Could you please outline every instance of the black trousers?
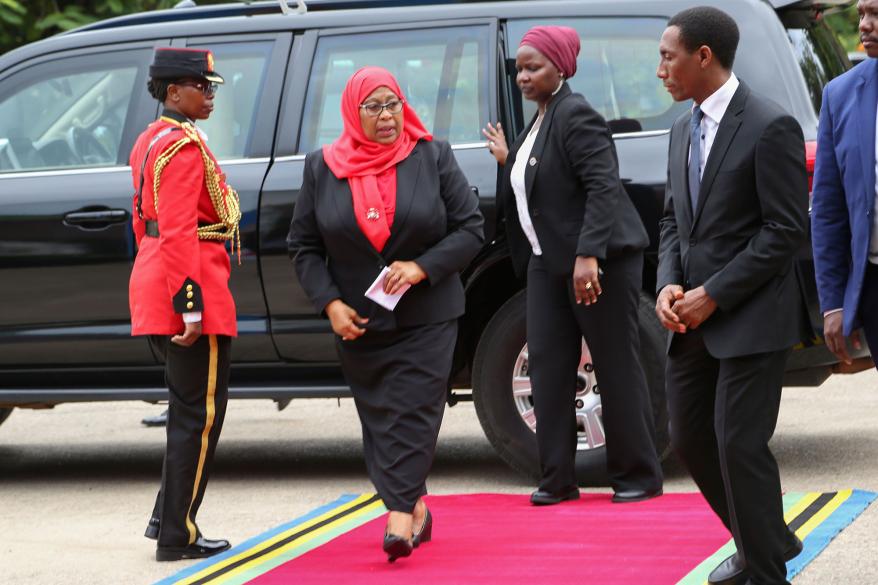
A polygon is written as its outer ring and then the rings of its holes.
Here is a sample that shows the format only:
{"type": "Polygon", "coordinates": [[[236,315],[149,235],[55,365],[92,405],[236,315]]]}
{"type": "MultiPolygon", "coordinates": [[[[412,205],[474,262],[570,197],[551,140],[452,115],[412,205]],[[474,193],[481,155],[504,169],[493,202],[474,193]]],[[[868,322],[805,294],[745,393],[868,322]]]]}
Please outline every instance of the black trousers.
{"type": "Polygon", "coordinates": [[[457,335],[457,320],[384,332],[367,331],[360,339],[352,341],[337,340],[338,351],[345,377],[352,390],[362,427],[364,452],[368,474],[388,510],[411,513],[420,497],[426,494],[426,479],[433,462],[436,444],[447,398],[453,356],[457,335]]]}
{"type": "Polygon", "coordinates": [[[536,428],[542,476],[539,489],[557,492],[576,486],[575,461],[577,434],[575,397],[583,336],[590,350],[600,391],[609,480],[615,491],[638,489],[653,491],[662,487],[662,474],[654,442],[654,423],[649,392],[639,358],[638,299],[641,284],[643,258],[641,252],[611,259],[603,265],[602,294],[595,305],[576,305],[571,278],[550,275],[539,256],[532,256],[528,269],[527,298],[527,333],[529,365],[536,419],[536,428]]]}
{"type": "Polygon", "coordinates": [[[861,296],[859,311],[859,317],[862,324],[867,343],[872,353],[872,358],[878,368],[878,265],[869,262],[867,264],[861,296]]]}
{"type": "Polygon", "coordinates": [[[203,335],[189,348],[171,343],[168,336],[150,336],[149,340],[156,352],[165,358],[165,377],[169,392],[166,453],[163,466],[161,487],[155,502],[153,517],[160,522],[158,546],[183,546],[193,543],[200,535],[195,519],[203,498],[224,419],[228,397],[231,337],[216,335],[203,335]]]}
{"type": "Polygon", "coordinates": [[[781,398],[782,382],[788,350],[719,360],[708,353],[701,332],[696,329],[681,335],[675,334],[668,355],[666,388],[669,407],[672,446],[684,463],[710,506],[733,535],[739,555],[743,556],[753,585],[779,585],[787,583],[783,553],[788,543],[789,533],[784,521],[779,470],[768,444],[776,426],[781,398]]]}

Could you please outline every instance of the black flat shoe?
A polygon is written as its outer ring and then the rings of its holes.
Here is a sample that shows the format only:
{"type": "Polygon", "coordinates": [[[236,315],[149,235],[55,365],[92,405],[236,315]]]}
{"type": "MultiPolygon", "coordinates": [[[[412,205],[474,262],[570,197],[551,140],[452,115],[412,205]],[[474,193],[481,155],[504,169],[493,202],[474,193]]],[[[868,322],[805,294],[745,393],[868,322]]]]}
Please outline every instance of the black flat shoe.
{"type": "Polygon", "coordinates": [[[397,558],[410,556],[413,549],[412,543],[400,536],[385,533],[383,543],[383,550],[388,556],[388,562],[393,563],[397,558]]]}
{"type": "Polygon", "coordinates": [[[144,533],[144,536],[149,539],[156,540],[158,539],[160,526],[160,519],[153,517],[151,517],[148,523],[148,525],[144,533]]]}
{"type": "Polygon", "coordinates": [[[638,490],[626,490],[615,492],[612,498],[612,503],[630,503],[643,501],[658,497],[663,495],[663,490],[660,488],[654,491],[638,490]]]}
{"type": "Polygon", "coordinates": [[[560,503],[563,501],[576,500],[580,498],[580,493],[578,487],[574,487],[570,489],[557,493],[544,490],[537,490],[532,493],[530,498],[531,504],[537,506],[552,505],[560,503]]]}
{"type": "MultiPolygon", "coordinates": [[[[709,585],[743,585],[747,582],[749,577],[743,561],[736,552],[725,559],[709,574],[708,579],[709,585]]],[[[787,546],[784,552],[784,561],[788,562],[800,554],[803,549],[803,543],[795,534],[790,531],[787,546]]]]}
{"type": "Polygon", "coordinates": [[[431,513],[428,507],[420,530],[412,535],[412,547],[417,548],[421,543],[425,543],[432,540],[432,530],[433,522],[431,513]]]}
{"type": "Polygon", "coordinates": [[[156,550],[156,561],[174,561],[188,559],[206,558],[220,553],[230,548],[230,543],[225,540],[208,540],[200,536],[194,543],[186,546],[178,547],[168,547],[158,546],[156,550]]]}

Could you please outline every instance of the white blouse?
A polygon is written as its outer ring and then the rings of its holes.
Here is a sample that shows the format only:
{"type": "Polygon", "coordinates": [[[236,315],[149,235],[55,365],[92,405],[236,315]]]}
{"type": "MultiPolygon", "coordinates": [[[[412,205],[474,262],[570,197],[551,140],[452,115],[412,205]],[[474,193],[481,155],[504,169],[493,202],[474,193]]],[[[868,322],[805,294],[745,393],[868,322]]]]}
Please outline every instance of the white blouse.
{"type": "Polygon", "coordinates": [[[541,126],[544,114],[540,114],[522,144],[517,154],[516,159],[511,171],[511,185],[514,192],[519,222],[531,246],[534,255],[541,256],[542,252],[529,212],[525,183],[525,171],[531,157],[531,152],[541,126]]]}

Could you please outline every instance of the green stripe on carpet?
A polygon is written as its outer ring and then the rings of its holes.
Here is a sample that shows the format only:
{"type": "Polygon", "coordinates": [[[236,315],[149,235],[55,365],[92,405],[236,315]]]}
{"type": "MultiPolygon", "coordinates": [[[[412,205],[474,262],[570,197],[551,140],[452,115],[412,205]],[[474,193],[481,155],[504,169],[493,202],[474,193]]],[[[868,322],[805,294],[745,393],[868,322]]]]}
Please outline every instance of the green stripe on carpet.
{"type": "MultiPolygon", "coordinates": [[[[856,490],[845,490],[837,492],[821,493],[817,492],[785,494],[783,498],[785,520],[790,527],[804,543],[804,550],[800,555],[787,564],[789,579],[801,571],[805,565],[818,555],[841,530],[855,520],[875,498],[877,494],[856,490]]],[[[736,551],[734,540],[731,539],[675,585],[707,585],[708,574],[721,562],[736,551]]]]}
{"type": "Polygon", "coordinates": [[[223,554],[205,560],[157,583],[156,585],[240,585],[345,533],[386,513],[386,509],[380,499],[374,493],[343,496],[331,504],[320,508],[298,520],[262,534],[223,554]]]}
{"type": "Polygon", "coordinates": [[[218,577],[205,582],[211,585],[242,585],[282,564],[326,543],[334,538],[386,513],[386,508],[382,504],[361,515],[341,523],[334,524],[332,529],[322,532],[320,536],[306,543],[283,550],[281,554],[260,556],[240,569],[218,577]]]}

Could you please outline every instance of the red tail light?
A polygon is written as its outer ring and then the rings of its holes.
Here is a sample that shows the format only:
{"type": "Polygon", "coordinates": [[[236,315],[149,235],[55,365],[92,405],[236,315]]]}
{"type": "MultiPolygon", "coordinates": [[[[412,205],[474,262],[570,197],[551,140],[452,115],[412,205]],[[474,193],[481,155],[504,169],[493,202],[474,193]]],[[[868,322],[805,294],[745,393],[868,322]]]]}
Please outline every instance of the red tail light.
{"type": "Polygon", "coordinates": [[[813,180],[817,148],[817,141],[805,141],[806,161],[806,167],[808,175],[808,181],[809,195],[813,188],[813,180]]]}

